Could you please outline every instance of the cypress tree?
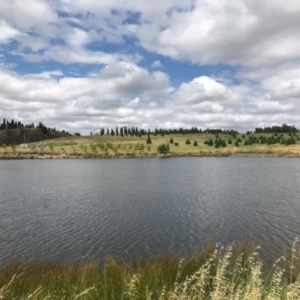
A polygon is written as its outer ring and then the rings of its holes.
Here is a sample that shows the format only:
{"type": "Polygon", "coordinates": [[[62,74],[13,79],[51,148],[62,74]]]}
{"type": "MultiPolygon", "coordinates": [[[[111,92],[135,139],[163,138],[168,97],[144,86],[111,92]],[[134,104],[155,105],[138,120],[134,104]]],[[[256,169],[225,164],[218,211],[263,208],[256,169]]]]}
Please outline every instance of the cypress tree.
{"type": "Polygon", "coordinates": [[[172,137],[170,140],[170,144],[171,142],[173,145],[174,142],[172,137]]]}

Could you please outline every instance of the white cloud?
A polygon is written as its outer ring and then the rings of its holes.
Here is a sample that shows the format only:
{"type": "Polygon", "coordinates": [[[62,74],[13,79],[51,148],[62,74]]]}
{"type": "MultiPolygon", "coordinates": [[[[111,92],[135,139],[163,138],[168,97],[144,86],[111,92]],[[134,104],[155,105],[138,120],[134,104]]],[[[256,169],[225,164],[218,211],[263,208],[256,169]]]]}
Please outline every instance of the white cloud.
{"type": "Polygon", "coordinates": [[[221,101],[226,99],[228,92],[227,88],[223,84],[219,83],[212,79],[206,76],[202,76],[194,79],[190,82],[181,84],[174,96],[177,102],[184,104],[194,105],[206,101],[221,101]]]}
{"type": "Polygon", "coordinates": [[[21,29],[27,30],[34,27],[38,30],[39,26],[47,25],[52,22],[57,22],[58,20],[57,15],[54,10],[54,8],[50,6],[50,1],[44,0],[25,0],[27,1],[19,0],[6,0],[1,2],[0,17],[5,18],[8,22],[21,29]]]}
{"type": "Polygon", "coordinates": [[[3,20],[1,20],[0,23],[0,44],[2,43],[6,43],[13,39],[14,38],[16,38],[20,33],[19,31],[11,26],[6,22],[3,20]]]}
{"type": "Polygon", "coordinates": [[[256,0],[252,1],[241,0],[233,2],[228,0],[212,0],[208,1],[198,0],[195,4],[195,9],[186,11],[178,11],[170,15],[166,26],[162,29],[154,22],[141,25],[138,31],[139,38],[143,46],[149,50],[169,56],[176,59],[186,60],[200,64],[213,64],[224,63],[237,65],[241,64],[250,65],[268,65],[299,57],[298,51],[300,44],[298,29],[300,25],[300,3],[296,0],[289,1],[285,3],[271,0],[261,1],[256,0]]]}
{"type": "Polygon", "coordinates": [[[237,1],[221,0],[168,0],[138,1],[134,0],[120,1],[65,0],[58,2],[50,0],[8,0],[1,2],[0,20],[0,111],[1,115],[12,114],[24,119],[38,118],[59,128],[89,130],[103,126],[122,124],[144,125],[154,127],[167,126],[235,127],[250,129],[256,126],[263,126],[273,123],[296,122],[300,116],[300,80],[299,55],[300,2],[295,0],[284,2],[277,0],[241,0],[237,1]],[[203,75],[187,80],[184,61],[199,66],[199,75],[208,67],[215,66],[215,70],[209,75],[203,75]],[[26,74],[26,68],[20,63],[22,59],[28,63],[40,63],[41,71],[34,74],[26,74]],[[183,62],[176,78],[171,60],[179,60],[183,62]],[[150,71],[138,65],[139,63],[150,66],[150,71]],[[17,60],[9,60],[8,56],[15,56],[17,60]],[[163,55],[172,58],[165,62],[163,55]],[[236,66],[228,72],[228,66],[236,66]],[[14,72],[6,69],[13,68],[14,72]]]}
{"type": "Polygon", "coordinates": [[[151,66],[153,68],[163,68],[163,67],[162,63],[158,60],[157,60],[153,62],[151,66]]]}

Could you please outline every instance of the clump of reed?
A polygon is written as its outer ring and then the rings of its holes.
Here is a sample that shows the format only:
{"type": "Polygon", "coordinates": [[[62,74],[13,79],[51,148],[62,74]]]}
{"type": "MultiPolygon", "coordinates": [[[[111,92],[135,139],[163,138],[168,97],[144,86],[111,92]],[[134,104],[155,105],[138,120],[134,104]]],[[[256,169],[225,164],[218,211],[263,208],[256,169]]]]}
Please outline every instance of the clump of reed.
{"type": "Polygon", "coordinates": [[[209,299],[213,300],[262,299],[300,299],[300,249],[295,241],[291,251],[274,263],[273,267],[267,272],[263,270],[263,264],[258,255],[258,247],[250,243],[235,243],[225,248],[215,244],[210,244],[201,251],[189,257],[169,256],[146,259],[141,258],[131,262],[126,262],[120,259],[107,258],[99,263],[93,261],[75,264],[35,263],[12,264],[3,268],[0,272],[0,299],[135,299],[157,299],[162,300],[209,299]]]}

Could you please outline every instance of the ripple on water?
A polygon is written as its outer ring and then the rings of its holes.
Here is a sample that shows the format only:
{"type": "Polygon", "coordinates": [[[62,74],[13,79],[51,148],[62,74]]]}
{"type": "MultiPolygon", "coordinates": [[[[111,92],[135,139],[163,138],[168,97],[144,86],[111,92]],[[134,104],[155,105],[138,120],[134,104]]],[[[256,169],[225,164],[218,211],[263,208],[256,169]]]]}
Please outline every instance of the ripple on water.
{"type": "Polygon", "coordinates": [[[210,241],[217,241],[225,244],[235,240],[250,240],[260,244],[264,253],[274,257],[281,255],[283,248],[291,245],[295,237],[299,235],[300,221],[300,203],[298,194],[299,172],[300,160],[276,158],[178,158],[162,160],[154,159],[53,161],[1,161],[0,176],[1,187],[0,196],[0,263],[6,263],[15,259],[32,260],[36,259],[53,260],[74,260],[91,258],[100,259],[105,256],[119,256],[123,257],[148,256],[191,252],[210,241]]]}

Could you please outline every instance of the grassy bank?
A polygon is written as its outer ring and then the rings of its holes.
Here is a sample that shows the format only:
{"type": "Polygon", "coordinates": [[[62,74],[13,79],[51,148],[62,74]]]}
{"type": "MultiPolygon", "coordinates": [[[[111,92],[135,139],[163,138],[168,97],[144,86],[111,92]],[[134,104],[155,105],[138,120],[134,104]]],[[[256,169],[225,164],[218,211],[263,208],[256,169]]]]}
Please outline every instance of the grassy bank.
{"type": "Polygon", "coordinates": [[[269,271],[262,271],[263,265],[259,258],[256,245],[246,243],[232,244],[225,249],[212,244],[190,258],[168,257],[154,258],[150,260],[140,259],[130,263],[115,259],[107,258],[102,263],[89,262],[75,265],[42,263],[16,264],[5,267],[0,273],[0,299],[7,299],[252,299],[300,299],[299,259],[300,255],[295,243],[292,251],[283,258],[277,261],[269,271]]]}
{"type": "Polygon", "coordinates": [[[168,156],[172,157],[191,156],[228,156],[238,154],[246,155],[277,156],[285,156],[300,157],[300,143],[298,136],[293,136],[295,144],[290,145],[286,145],[279,142],[275,143],[268,143],[267,140],[272,141],[279,139],[287,141],[292,137],[287,134],[282,135],[262,134],[256,134],[246,135],[238,134],[234,136],[228,135],[223,135],[218,138],[226,143],[226,146],[216,147],[215,142],[217,138],[214,134],[195,134],[155,135],[151,135],[151,144],[147,144],[147,136],[138,137],[136,136],[125,136],[127,137],[101,135],[65,137],[52,140],[45,140],[42,142],[30,143],[28,149],[21,149],[20,145],[0,145],[0,158],[75,158],[132,157],[155,157],[168,156]],[[168,145],[169,149],[168,153],[158,153],[158,147],[163,144],[168,145]],[[210,146],[207,144],[211,139],[214,144],[210,146]],[[256,139],[256,142],[251,142],[256,139]],[[187,144],[188,139],[190,143],[187,144]]]}

